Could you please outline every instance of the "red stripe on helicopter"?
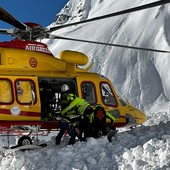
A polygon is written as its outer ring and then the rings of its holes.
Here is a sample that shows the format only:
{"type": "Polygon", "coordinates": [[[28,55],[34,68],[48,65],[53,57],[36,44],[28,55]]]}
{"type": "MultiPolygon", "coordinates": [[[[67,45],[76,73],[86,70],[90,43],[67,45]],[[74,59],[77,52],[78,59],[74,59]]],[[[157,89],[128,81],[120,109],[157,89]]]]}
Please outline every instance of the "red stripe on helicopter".
{"type": "MultiPolygon", "coordinates": [[[[31,112],[25,111],[21,111],[18,116],[23,116],[36,117],[40,117],[40,113],[38,112],[31,112]]],[[[0,115],[3,114],[12,115],[11,111],[8,109],[0,109],[0,115]]]]}

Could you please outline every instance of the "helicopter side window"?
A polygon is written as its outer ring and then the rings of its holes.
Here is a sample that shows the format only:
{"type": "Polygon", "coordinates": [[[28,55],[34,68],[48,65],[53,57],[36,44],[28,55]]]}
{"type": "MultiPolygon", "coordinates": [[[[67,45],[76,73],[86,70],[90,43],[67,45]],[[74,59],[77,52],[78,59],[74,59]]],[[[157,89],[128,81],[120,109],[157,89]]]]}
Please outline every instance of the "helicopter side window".
{"type": "Polygon", "coordinates": [[[117,103],[114,95],[109,85],[110,84],[103,82],[105,83],[101,83],[100,88],[101,86],[101,91],[103,103],[106,105],[115,106],[117,106],[117,103]]]}
{"type": "Polygon", "coordinates": [[[35,86],[32,80],[17,80],[15,83],[16,92],[17,100],[19,103],[24,104],[31,104],[35,103],[36,99],[35,92],[35,86]]]}
{"type": "Polygon", "coordinates": [[[82,97],[91,104],[95,104],[97,102],[95,90],[95,85],[91,82],[83,82],[81,86],[82,92],[82,97]]]}
{"type": "Polygon", "coordinates": [[[11,86],[11,82],[8,80],[2,80],[1,78],[0,83],[0,103],[7,104],[11,103],[13,100],[12,90],[11,86]]]}

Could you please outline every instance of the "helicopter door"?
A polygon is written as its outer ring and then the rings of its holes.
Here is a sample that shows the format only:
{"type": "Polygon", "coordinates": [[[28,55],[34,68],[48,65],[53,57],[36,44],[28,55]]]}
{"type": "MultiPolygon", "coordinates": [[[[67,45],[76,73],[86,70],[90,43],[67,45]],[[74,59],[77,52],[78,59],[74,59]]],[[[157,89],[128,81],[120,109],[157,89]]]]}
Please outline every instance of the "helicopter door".
{"type": "Polygon", "coordinates": [[[71,78],[48,78],[42,77],[38,79],[39,85],[40,96],[41,106],[41,114],[42,120],[48,121],[51,120],[55,120],[55,117],[59,116],[62,108],[69,104],[67,104],[67,103],[63,105],[62,99],[63,101],[63,96],[61,92],[61,88],[63,84],[67,84],[68,85],[70,90],[68,91],[71,93],[77,94],[77,90],[75,79],[71,78]]]}
{"type": "Polygon", "coordinates": [[[18,104],[21,110],[25,115],[25,119],[28,120],[40,120],[40,111],[39,94],[37,79],[37,77],[31,77],[33,76],[27,77],[23,76],[25,77],[15,77],[13,80],[15,92],[16,102],[17,106],[18,104]]]}

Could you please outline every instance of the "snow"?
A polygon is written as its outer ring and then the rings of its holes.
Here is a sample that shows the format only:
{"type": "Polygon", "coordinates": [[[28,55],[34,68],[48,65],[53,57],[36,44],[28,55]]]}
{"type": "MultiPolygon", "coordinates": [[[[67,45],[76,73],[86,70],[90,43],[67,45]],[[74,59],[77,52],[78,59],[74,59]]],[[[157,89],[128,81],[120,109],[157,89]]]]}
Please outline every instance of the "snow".
{"type": "MultiPolygon", "coordinates": [[[[54,137],[52,137],[46,148],[35,150],[26,151],[24,152],[16,150],[9,150],[1,149],[0,156],[1,163],[0,164],[1,169],[8,170],[14,169],[19,170],[17,169],[25,170],[38,169],[40,168],[44,170],[47,169],[100,169],[122,169],[126,170],[137,169],[153,169],[168,168],[170,164],[170,122],[165,123],[162,121],[157,125],[147,126],[145,125],[129,130],[120,131],[113,139],[113,140],[110,144],[105,136],[100,139],[88,138],[87,142],[78,142],[73,145],[67,145],[68,139],[66,138],[62,141],[61,145],[55,147],[54,141],[54,137]]],[[[165,116],[166,119],[166,113],[165,116]]]]}
{"type": "MultiPolygon", "coordinates": [[[[67,145],[68,138],[65,136],[60,145],[56,146],[54,140],[57,133],[52,133],[48,138],[39,138],[47,143],[47,147],[41,149],[22,152],[17,150],[6,150],[2,147],[7,144],[6,137],[1,137],[0,150],[0,166],[1,170],[35,170],[39,169],[44,170],[48,169],[67,170],[124,170],[170,170],[170,89],[169,85],[170,79],[170,54],[141,51],[84,43],[59,40],[44,40],[48,45],[53,54],[57,57],[60,51],[65,49],[76,50],[85,53],[90,59],[89,63],[94,60],[95,64],[91,71],[100,73],[108,77],[113,83],[116,88],[135,106],[143,110],[148,115],[148,120],[144,124],[133,129],[120,129],[110,144],[105,136],[99,139],[88,138],[87,142],[78,142],[73,145],[67,145]]],[[[150,9],[90,23],[74,26],[53,32],[53,34],[75,38],[112,43],[150,48],[169,50],[170,48],[169,24],[170,16],[170,4],[150,9]]],[[[119,0],[70,0],[67,5],[63,8],[59,14],[63,14],[59,23],[69,23],[107,14],[155,1],[151,0],[119,0]]],[[[17,140],[13,137],[10,137],[10,145],[14,144],[17,140]]],[[[55,26],[57,20],[48,27],[55,26]]]]}

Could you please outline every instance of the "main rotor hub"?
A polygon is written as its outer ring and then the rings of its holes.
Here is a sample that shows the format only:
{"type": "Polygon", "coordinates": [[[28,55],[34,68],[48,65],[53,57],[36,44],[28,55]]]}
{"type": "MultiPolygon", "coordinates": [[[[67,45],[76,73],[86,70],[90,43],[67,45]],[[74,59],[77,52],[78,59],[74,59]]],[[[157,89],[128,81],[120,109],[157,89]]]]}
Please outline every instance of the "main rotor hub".
{"type": "Polygon", "coordinates": [[[40,25],[36,23],[28,22],[27,22],[23,24],[27,25],[27,29],[26,30],[22,30],[17,28],[14,29],[14,34],[18,39],[28,41],[35,41],[35,40],[44,38],[46,34],[45,31],[45,29],[40,25]]]}

